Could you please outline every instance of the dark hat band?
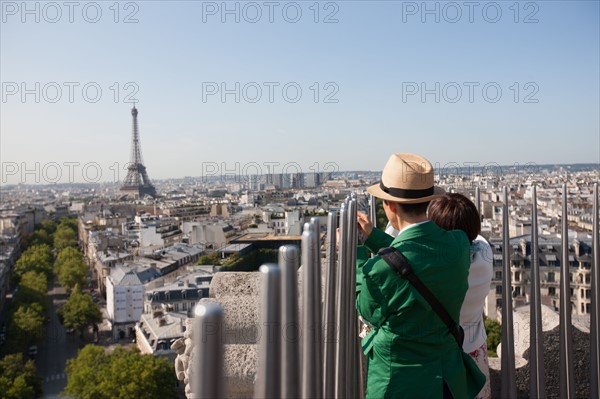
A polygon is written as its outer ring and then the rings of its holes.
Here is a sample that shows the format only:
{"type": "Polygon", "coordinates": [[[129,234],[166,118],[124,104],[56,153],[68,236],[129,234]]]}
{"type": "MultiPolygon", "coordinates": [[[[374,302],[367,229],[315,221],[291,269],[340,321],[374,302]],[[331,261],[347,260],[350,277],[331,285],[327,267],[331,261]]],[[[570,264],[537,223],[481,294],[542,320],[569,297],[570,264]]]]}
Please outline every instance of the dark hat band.
{"type": "Polygon", "coordinates": [[[425,189],[416,190],[412,189],[403,189],[391,187],[386,187],[381,180],[380,183],[380,188],[386,193],[398,198],[415,199],[426,197],[430,196],[434,194],[434,188],[433,186],[429,188],[425,189]]]}

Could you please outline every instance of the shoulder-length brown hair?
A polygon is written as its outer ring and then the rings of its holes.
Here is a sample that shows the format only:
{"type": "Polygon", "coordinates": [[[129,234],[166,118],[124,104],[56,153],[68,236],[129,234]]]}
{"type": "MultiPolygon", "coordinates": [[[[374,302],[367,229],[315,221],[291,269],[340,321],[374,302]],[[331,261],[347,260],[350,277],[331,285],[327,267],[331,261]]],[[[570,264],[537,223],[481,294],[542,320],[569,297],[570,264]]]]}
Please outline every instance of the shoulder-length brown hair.
{"type": "Polygon", "coordinates": [[[431,201],[427,211],[429,219],[445,230],[462,230],[466,233],[469,240],[473,242],[481,230],[481,222],[479,213],[473,202],[463,195],[456,193],[448,193],[443,196],[431,201]]]}

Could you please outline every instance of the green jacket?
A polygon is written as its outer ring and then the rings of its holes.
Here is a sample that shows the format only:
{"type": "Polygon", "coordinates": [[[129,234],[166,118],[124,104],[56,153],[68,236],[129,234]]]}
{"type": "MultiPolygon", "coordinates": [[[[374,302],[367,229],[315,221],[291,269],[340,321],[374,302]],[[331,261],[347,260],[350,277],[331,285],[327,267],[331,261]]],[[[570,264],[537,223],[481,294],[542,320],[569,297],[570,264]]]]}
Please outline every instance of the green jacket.
{"type": "Polygon", "coordinates": [[[369,258],[366,248],[375,254],[381,248],[391,246],[401,251],[413,267],[415,273],[440,301],[454,320],[458,322],[460,310],[468,285],[467,279],[470,262],[470,244],[464,231],[445,231],[431,221],[408,228],[395,238],[375,228],[363,246],[359,246],[357,254],[356,304],[359,314],[373,326],[372,331],[362,340],[362,346],[368,362],[367,387],[367,398],[441,398],[443,393],[442,378],[456,399],[474,397],[482,387],[485,379],[472,359],[460,349],[445,325],[427,302],[410,283],[397,275],[384,260],[377,256],[369,258]]]}

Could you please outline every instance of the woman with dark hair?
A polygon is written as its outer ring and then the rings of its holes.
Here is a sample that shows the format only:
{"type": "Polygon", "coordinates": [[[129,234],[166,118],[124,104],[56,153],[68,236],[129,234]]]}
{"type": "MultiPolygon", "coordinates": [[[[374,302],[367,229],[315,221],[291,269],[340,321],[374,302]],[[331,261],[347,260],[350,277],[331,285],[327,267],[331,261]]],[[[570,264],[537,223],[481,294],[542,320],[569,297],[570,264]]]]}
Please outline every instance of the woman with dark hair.
{"type": "Polygon", "coordinates": [[[476,398],[489,399],[491,395],[486,338],[483,316],[483,311],[485,299],[489,292],[493,270],[492,251],[488,242],[479,235],[481,228],[480,215],[472,201],[460,194],[453,193],[444,195],[430,202],[427,213],[429,219],[445,230],[463,230],[471,243],[471,262],[468,277],[468,288],[460,312],[460,323],[466,333],[462,349],[473,358],[486,378],[486,384],[476,398]]]}

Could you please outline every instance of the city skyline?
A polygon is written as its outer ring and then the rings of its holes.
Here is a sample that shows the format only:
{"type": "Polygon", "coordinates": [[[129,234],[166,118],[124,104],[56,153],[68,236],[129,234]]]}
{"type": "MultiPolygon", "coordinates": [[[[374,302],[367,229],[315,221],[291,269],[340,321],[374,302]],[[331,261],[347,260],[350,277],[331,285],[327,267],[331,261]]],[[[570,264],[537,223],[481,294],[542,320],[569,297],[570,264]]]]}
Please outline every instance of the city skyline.
{"type": "Polygon", "coordinates": [[[303,173],[352,170],[381,170],[390,152],[418,152],[437,165],[503,165],[600,163],[599,2],[341,2],[226,2],[181,2],[148,1],[112,3],[76,2],[71,4],[40,2],[3,2],[0,47],[2,91],[0,137],[1,184],[123,181],[130,150],[132,101],[139,110],[139,126],[145,165],[152,180],[205,175],[214,164],[229,171],[261,167],[260,171],[297,164],[303,173]]]}

